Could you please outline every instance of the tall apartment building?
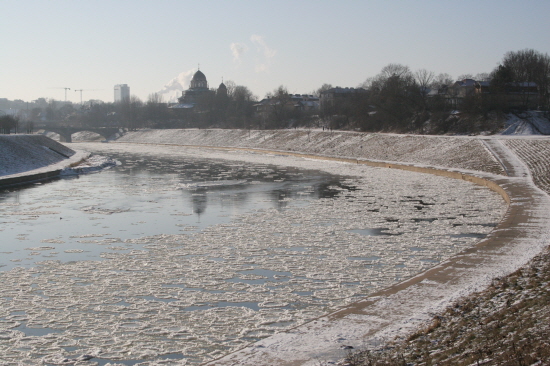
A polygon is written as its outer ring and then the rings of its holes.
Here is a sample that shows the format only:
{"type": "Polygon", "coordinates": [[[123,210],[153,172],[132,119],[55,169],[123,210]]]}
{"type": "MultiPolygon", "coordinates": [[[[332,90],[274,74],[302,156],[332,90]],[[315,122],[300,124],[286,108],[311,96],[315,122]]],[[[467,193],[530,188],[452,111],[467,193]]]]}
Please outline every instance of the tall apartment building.
{"type": "Polygon", "coordinates": [[[130,89],[128,85],[126,84],[119,84],[114,86],[114,102],[121,102],[125,100],[128,101],[130,100],[130,89]]]}

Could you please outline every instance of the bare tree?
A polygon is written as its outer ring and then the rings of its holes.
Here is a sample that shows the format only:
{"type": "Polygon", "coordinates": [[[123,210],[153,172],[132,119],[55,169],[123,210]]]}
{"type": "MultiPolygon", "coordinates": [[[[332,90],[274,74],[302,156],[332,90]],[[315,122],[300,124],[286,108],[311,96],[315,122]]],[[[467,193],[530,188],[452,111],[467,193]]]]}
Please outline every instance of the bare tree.
{"type": "Polygon", "coordinates": [[[15,133],[17,133],[18,128],[19,124],[19,119],[10,115],[4,115],[0,117],[0,133],[3,134],[9,134],[13,131],[15,133]]]}
{"type": "Polygon", "coordinates": [[[439,89],[445,86],[448,86],[454,83],[455,80],[452,77],[452,76],[447,73],[441,73],[436,76],[435,76],[433,81],[431,87],[439,89]]]}
{"type": "Polygon", "coordinates": [[[226,84],[227,92],[228,96],[231,98],[237,85],[236,84],[235,82],[231,80],[226,80],[228,81],[224,81],[225,86],[226,84]]]}
{"type": "Polygon", "coordinates": [[[162,95],[158,93],[153,93],[148,96],[148,99],[144,106],[144,116],[145,122],[148,126],[153,127],[159,127],[163,125],[163,122],[167,121],[168,117],[168,113],[167,106],[163,99],[162,95]]]}
{"type": "Polygon", "coordinates": [[[231,126],[238,128],[252,128],[254,111],[253,104],[257,101],[257,97],[245,86],[239,85],[232,83],[230,88],[228,85],[228,96],[229,100],[228,113],[228,119],[231,126]]]}
{"type": "Polygon", "coordinates": [[[426,110],[428,109],[428,95],[430,91],[430,85],[432,84],[435,77],[433,72],[429,71],[425,69],[421,69],[416,71],[414,75],[415,80],[418,86],[418,90],[420,94],[420,100],[422,101],[423,109],[426,110]]]}
{"type": "Polygon", "coordinates": [[[120,102],[116,104],[122,119],[122,125],[132,130],[142,127],[141,111],[143,106],[143,103],[137,96],[133,95],[128,99],[124,99],[120,102]]]}
{"type": "Polygon", "coordinates": [[[474,80],[479,81],[490,81],[491,79],[491,74],[486,72],[482,72],[475,75],[474,80]]]}
{"type": "Polygon", "coordinates": [[[291,100],[287,88],[281,85],[272,92],[267,94],[268,98],[271,98],[270,102],[268,106],[269,110],[268,115],[268,126],[272,128],[280,128],[284,127],[286,123],[290,116],[288,108],[289,108],[289,103],[291,100]]]}
{"type": "Polygon", "coordinates": [[[380,74],[384,77],[388,78],[394,76],[400,77],[404,77],[412,75],[412,74],[408,66],[406,66],[399,64],[395,64],[391,63],[386,66],[382,69],[380,74]]]}
{"type": "Polygon", "coordinates": [[[373,85],[375,83],[376,79],[375,77],[369,77],[363,82],[359,84],[359,87],[369,90],[373,85]]]}
{"type": "Polygon", "coordinates": [[[333,88],[334,87],[330,84],[324,83],[321,87],[314,91],[312,94],[318,97],[320,97],[322,93],[333,88]]]}
{"type": "Polygon", "coordinates": [[[548,108],[550,105],[549,95],[550,97],[550,57],[547,55],[532,49],[526,49],[520,51],[510,52],[506,53],[502,62],[502,66],[508,69],[512,75],[513,83],[526,83],[533,82],[537,84],[541,98],[540,104],[548,108]]]}
{"type": "MultiPolygon", "coordinates": [[[[375,77],[367,80],[369,92],[369,103],[376,108],[376,113],[373,121],[369,122],[372,126],[377,126],[382,129],[394,131],[405,131],[409,130],[410,121],[418,107],[423,104],[420,98],[420,93],[418,85],[413,74],[407,66],[396,64],[389,64],[375,77]]],[[[426,73],[429,80],[429,73],[426,73]]]]}
{"type": "Polygon", "coordinates": [[[474,78],[473,74],[462,74],[458,76],[458,80],[473,79],[474,79],[474,78]]]}
{"type": "Polygon", "coordinates": [[[435,78],[435,77],[434,73],[425,69],[421,69],[417,71],[416,71],[414,75],[417,83],[421,88],[429,88],[429,87],[433,82],[435,78]]]}

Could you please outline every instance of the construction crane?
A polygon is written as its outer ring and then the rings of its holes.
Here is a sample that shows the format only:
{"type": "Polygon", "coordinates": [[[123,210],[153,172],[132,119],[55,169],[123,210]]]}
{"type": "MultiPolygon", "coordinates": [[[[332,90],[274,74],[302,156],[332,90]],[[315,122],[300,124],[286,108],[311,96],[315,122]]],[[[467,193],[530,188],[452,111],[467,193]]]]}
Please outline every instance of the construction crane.
{"type": "Polygon", "coordinates": [[[67,90],[70,90],[70,88],[66,87],[62,88],[65,89],[65,102],[67,102],[67,90]]]}
{"type": "Polygon", "coordinates": [[[83,102],[82,97],[82,92],[85,91],[96,91],[99,89],[78,89],[73,91],[78,92],[80,92],[80,104],[82,105],[83,102]]]}
{"type": "Polygon", "coordinates": [[[67,102],[67,90],[71,90],[71,88],[65,87],[56,87],[54,88],[48,88],[51,89],[64,89],[65,91],[65,102],[67,102]]]}

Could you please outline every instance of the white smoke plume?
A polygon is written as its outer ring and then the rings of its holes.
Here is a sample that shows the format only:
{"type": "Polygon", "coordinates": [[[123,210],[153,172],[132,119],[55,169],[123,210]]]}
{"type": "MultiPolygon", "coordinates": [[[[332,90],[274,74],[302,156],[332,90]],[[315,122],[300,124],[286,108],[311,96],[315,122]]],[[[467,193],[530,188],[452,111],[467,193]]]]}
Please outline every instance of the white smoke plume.
{"type": "MultiPolygon", "coordinates": [[[[272,60],[276,56],[277,51],[268,46],[263,36],[253,34],[250,38],[252,45],[251,47],[255,48],[256,52],[254,55],[255,69],[256,73],[268,71],[272,60]]],[[[244,55],[249,51],[249,47],[246,43],[233,42],[230,45],[234,63],[241,64],[244,59],[244,55]]]]}
{"type": "Polygon", "coordinates": [[[252,35],[250,39],[255,46],[257,50],[263,57],[262,61],[257,64],[255,68],[255,72],[262,72],[268,70],[271,63],[272,58],[275,56],[277,51],[269,47],[262,36],[258,35],[252,35]]]}
{"type": "Polygon", "coordinates": [[[180,95],[181,97],[181,92],[188,89],[191,80],[193,76],[197,69],[192,69],[187,71],[182,72],[176,77],[164,85],[162,89],[157,93],[164,97],[163,98],[169,102],[175,102],[180,95]]]}
{"type": "Polygon", "coordinates": [[[233,61],[236,62],[241,63],[243,54],[247,52],[249,47],[244,44],[240,43],[231,43],[230,48],[232,52],[233,56],[233,61]]]}
{"type": "Polygon", "coordinates": [[[262,36],[258,35],[253,35],[251,36],[251,40],[257,47],[259,52],[263,53],[266,59],[270,59],[274,57],[276,53],[276,50],[274,50],[267,46],[266,42],[265,41],[262,36]]]}

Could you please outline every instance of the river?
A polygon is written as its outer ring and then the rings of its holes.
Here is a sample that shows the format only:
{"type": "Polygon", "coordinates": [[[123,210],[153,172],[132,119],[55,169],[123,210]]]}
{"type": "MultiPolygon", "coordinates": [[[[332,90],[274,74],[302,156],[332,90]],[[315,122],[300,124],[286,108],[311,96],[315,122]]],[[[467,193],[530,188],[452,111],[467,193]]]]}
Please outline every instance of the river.
{"type": "Polygon", "coordinates": [[[252,153],[128,144],[74,144],[70,146],[115,158],[121,164],[98,173],[60,179],[0,193],[0,266],[0,353],[8,362],[41,360],[52,364],[66,358],[93,356],[90,362],[128,365],[200,363],[256,340],[299,324],[433,266],[484,237],[500,219],[506,207],[498,194],[466,182],[407,172],[252,153]]]}

